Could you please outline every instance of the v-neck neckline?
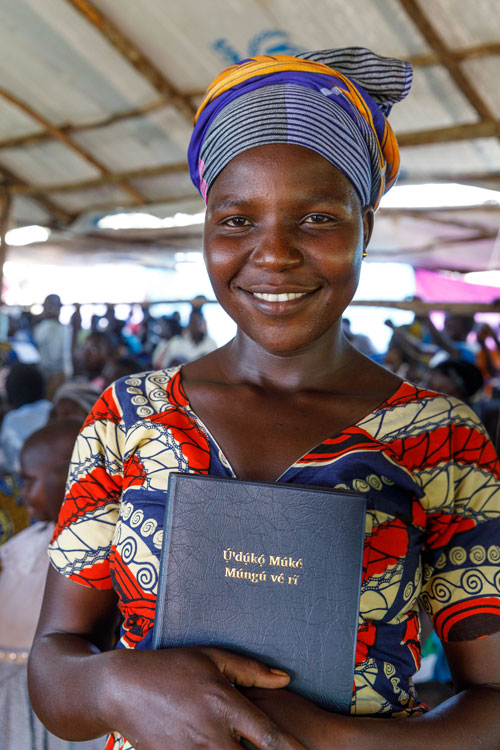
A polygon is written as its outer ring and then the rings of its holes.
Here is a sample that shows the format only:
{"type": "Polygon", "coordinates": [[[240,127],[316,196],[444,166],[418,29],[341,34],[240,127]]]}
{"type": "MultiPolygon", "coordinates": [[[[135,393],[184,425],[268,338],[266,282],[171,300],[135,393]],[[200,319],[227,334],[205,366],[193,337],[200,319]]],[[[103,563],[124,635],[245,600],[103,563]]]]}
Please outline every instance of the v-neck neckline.
{"type": "MultiPolygon", "coordinates": [[[[300,462],[309,454],[314,452],[323,445],[328,440],[334,439],[348,430],[357,426],[366,419],[369,415],[381,410],[389,401],[395,397],[403,386],[407,385],[407,381],[403,379],[395,389],[375,407],[365,413],[357,420],[353,423],[345,427],[334,434],[329,434],[297,458],[275,479],[269,481],[273,483],[279,482],[300,462]]],[[[208,439],[216,448],[222,464],[227,468],[234,479],[239,478],[228,458],[211,431],[195,411],[192,407],[183,384],[182,373],[182,365],[179,365],[177,371],[172,377],[179,379],[179,388],[184,397],[185,403],[183,407],[195,421],[197,425],[205,434],[208,439]]]]}

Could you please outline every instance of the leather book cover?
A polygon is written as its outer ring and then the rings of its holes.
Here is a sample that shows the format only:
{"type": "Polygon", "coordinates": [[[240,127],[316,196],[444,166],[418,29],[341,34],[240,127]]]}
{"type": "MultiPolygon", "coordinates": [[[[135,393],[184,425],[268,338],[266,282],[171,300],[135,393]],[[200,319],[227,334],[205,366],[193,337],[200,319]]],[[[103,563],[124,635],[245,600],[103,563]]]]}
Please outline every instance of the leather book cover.
{"type": "Polygon", "coordinates": [[[361,495],[286,484],[257,482],[200,475],[171,473],[169,483],[153,642],[154,648],[200,645],[220,646],[259,659],[270,666],[285,669],[291,676],[290,688],[327,710],[347,714],[351,703],[364,539],[365,498],[361,495]]]}

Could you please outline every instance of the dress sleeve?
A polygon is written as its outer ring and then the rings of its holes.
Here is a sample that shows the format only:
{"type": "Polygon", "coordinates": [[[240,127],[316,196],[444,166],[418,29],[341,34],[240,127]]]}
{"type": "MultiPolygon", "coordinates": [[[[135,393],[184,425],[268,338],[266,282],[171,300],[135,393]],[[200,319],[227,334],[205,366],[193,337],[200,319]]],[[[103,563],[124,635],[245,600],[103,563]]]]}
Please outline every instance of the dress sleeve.
{"type": "Polygon", "coordinates": [[[460,402],[456,402],[449,424],[430,433],[428,437],[430,448],[428,465],[423,468],[420,476],[425,492],[427,527],[423,559],[423,585],[421,601],[432,620],[437,634],[443,642],[471,640],[500,631],[500,465],[497,454],[482,425],[472,411],[460,402]]]}
{"type": "Polygon", "coordinates": [[[86,586],[101,589],[112,589],[110,574],[109,554],[118,516],[123,480],[123,451],[125,432],[121,410],[115,396],[114,386],[110,386],[99,398],[87,418],[77,439],[70,464],[65,497],[52,540],[49,546],[49,557],[52,564],[61,574],[86,586]]]}

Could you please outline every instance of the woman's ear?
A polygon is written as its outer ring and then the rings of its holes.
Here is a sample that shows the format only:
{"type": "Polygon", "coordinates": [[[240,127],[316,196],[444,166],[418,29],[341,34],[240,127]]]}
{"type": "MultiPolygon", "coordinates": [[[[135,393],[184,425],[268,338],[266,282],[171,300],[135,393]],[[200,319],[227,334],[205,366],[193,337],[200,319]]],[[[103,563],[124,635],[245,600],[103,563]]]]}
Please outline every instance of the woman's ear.
{"type": "Polygon", "coordinates": [[[374,209],[370,206],[366,206],[362,209],[363,229],[363,251],[365,251],[371,238],[374,222],[374,209]]]}

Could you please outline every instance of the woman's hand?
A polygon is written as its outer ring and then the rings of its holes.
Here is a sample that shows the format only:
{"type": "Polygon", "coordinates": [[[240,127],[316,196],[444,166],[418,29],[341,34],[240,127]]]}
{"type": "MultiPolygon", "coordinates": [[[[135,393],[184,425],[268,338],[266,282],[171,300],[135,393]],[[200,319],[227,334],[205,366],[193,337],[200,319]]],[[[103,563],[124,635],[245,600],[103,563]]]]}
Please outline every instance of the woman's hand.
{"type": "Polygon", "coordinates": [[[259,662],[215,648],[189,648],[152,651],[123,649],[111,651],[111,636],[116,624],[116,597],[113,592],[88,588],[65,578],[51,568],[48,576],[45,597],[37,635],[30,657],[30,695],[36,712],[50,731],[64,739],[80,741],[91,739],[113,731],[122,733],[137,750],[223,750],[240,747],[240,737],[245,737],[263,750],[304,750],[300,743],[277,727],[275,722],[243,695],[233,684],[250,687],[281,688],[289,682],[286,674],[273,671],[259,662]]]}
{"type": "Polygon", "coordinates": [[[136,750],[157,750],[162,747],[171,750],[195,750],[199,748],[221,750],[240,747],[240,738],[246,738],[257,748],[264,750],[301,750],[302,745],[279,727],[264,711],[244,696],[233,684],[249,687],[267,688],[266,693],[287,684],[289,677],[283,673],[276,673],[258,662],[219,649],[202,647],[148,651],[117,651],[110,655],[110,695],[106,710],[106,724],[111,716],[116,717],[115,729],[125,736],[136,750]]]}

